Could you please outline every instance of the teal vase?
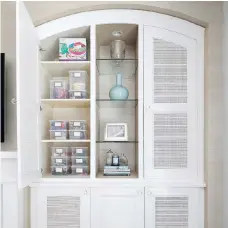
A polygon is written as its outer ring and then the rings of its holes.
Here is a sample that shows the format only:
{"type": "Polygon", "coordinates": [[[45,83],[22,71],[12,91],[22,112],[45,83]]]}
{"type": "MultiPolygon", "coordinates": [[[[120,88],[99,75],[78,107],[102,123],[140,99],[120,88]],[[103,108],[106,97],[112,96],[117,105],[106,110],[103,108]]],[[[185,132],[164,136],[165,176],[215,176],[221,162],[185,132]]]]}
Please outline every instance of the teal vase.
{"type": "Polygon", "coordinates": [[[119,73],[117,73],[116,76],[116,85],[110,89],[109,94],[110,99],[113,100],[124,100],[128,99],[129,94],[128,89],[123,86],[122,85],[122,75],[119,73]]]}

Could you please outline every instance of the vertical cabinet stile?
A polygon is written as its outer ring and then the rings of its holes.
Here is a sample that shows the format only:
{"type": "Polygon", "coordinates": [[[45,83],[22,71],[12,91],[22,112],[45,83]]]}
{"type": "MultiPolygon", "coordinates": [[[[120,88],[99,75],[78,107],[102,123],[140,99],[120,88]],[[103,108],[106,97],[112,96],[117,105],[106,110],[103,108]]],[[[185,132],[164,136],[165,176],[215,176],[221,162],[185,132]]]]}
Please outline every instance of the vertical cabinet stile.
{"type": "Polygon", "coordinates": [[[91,85],[90,86],[91,91],[90,92],[91,100],[90,107],[91,125],[90,123],[91,136],[90,151],[91,155],[90,159],[90,171],[91,179],[95,179],[96,175],[96,26],[92,25],[90,29],[90,81],[91,85]]]}

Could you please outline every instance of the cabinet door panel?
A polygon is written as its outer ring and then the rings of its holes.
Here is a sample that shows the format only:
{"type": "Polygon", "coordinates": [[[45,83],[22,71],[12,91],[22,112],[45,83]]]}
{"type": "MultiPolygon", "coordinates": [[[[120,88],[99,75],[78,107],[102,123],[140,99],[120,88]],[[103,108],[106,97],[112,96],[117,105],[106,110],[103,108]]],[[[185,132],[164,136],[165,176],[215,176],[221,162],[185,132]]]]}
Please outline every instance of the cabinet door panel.
{"type": "Polygon", "coordinates": [[[107,228],[105,227],[114,228],[118,227],[123,228],[129,227],[134,228],[144,227],[144,192],[143,188],[134,189],[126,188],[117,188],[96,188],[92,189],[91,208],[91,227],[94,228],[107,228]]]}
{"type": "Polygon", "coordinates": [[[175,227],[188,228],[202,228],[204,221],[204,214],[203,189],[195,189],[173,188],[164,188],[160,189],[154,188],[147,188],[146,190],[145,209],[146,213],[145,220],[146,228],[171,228],[175,227]]]}
{"type": "Polygon", "coordinates": [[[144,115],[144,137],[145,159],[145,177],[171,180],[169,179],[179,179],[190,181],[197,180],[203,177],[203,164],[202,159],[203,153],[202,146],[203,142],[201,137],[199,137],[203,130],[201,121],[199,117],[201,108],[198,97],[199,91],[203,93],[200,77],[203,76],[197,71],[196,52],[197,44],[196,40],[186,37],[181,34],[163,29],[146,26],[144,28],[144,100],[145,106],[144,115]]]}
{"type": "Polygon", "coordinates": [[[28,186],[32,181],[36,181],[40,174],[38,163],[38,148],[39,144],[38,129],[39,124],[38,120],[39,112],[38,80],[38,63],[39,55],[38,48],[39,42],[33,24],[27,11],[23,3],[21,2],[17,4],[19,10],[18,12],[19,16],[17,28],[18,39],[17,48],[17,66],[18,70],[17,75],[17,126],[18,148],[18,178],[19,186],[22,187],[28,186]]]}
{"type": "Polygon", "coordinates": [[[43,228],[50,228],[54,227],[59,228],[71,227],[78,228],[90,228],[90,193],[89,189],[81,188],[61,188],[57,189],[53,188],[40,188],[38,191],[38,197],[37,218],[38,226],[36,227],[43,228]]]}

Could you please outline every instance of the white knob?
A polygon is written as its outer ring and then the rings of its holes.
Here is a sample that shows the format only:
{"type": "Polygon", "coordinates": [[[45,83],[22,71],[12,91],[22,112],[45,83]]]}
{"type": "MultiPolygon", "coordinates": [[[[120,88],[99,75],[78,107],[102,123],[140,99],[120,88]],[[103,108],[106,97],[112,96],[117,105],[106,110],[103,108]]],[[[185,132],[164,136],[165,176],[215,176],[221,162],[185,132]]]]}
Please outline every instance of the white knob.
{"type": "Polygon", "coordinates": [[[138,195],[142,195],[142,191],[138,190],[137,193],[138,195]]]}
{"type": "Polygon", "coordinates": [[[84,195],[88,195],[88,191],[86,189],[84,192],[84,195]]]}
{"type": "Polygon", "coordinates": [[[152,194],[149,190],[147,194],[149,196],[151,196],[152,194]]]}
{"type": "Polygon", "coordinates": [[[16,104],[17,102],[16,98],[12,98],[11,101],[12,104],[16,104]]]}
{"type": "Polygon", "coordinates": [[[151,107],[152,106],[148,105],[147,104],[146,109],[150,109],[151,107]]]}

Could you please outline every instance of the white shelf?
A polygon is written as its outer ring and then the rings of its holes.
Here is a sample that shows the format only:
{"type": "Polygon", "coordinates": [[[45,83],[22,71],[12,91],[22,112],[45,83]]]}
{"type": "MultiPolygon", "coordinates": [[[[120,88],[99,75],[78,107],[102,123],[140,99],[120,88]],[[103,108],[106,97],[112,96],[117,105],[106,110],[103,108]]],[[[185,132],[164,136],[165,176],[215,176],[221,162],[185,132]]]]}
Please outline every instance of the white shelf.
{"type": "Polygon", "coordinates": [[[54,108],[86,108],[90,107],[90,99],[41,99],[41,102],[46,105],[48,105],[54,108]]]}
{"type": "Polygon", "coordinates": [[[90,177],[90,175],[85,176],[69,175],[52,175],[51,173],[47,173],[42,175],[44,176],[41,178],[46,179],[52,180],[53,178],[55,181],[59,179],[62,181],[64,179],[74,179],[78,180],[89,179],[90,177]]]}
{"type": "Polygon", "coordinates": [[[103,172],[98,172],[97,177],[97,178],[108,179],[134,179],[138,178],[138,176],[136,172],[131,172],[131,175],[129,176],[105,176],[104,177],[103,172]]]}
{"type": "Polygon", "coordinates": [[[46,143],[50,143],[48,142],[53,143],[51,142],[56,143],[56,142],[65,143],[69,143],[67,142],[71,143],[74,142],[79,143],[83,143],[90,142],[90,139],[82,140],[69,140],[71,139],[63,140],[56,140],[52,139],[54,140],[48,139],[50,140],[41,140],[41,142],[46,143]]]}
{"type": "Polygon", "coordinates": [[[15,151],[0,151],[0,159],[16,159],[17,157],[17,152],[15,151]]]}
{"type": "Polygon", "coordinates": [[[56,77],[63,77],[68,76],[68,71],[73,70],[84,70],[88,72],[89,72],[90,68],[90,61],[52,61],[41,61],[42,66],[53,76],[56,77]]]}

